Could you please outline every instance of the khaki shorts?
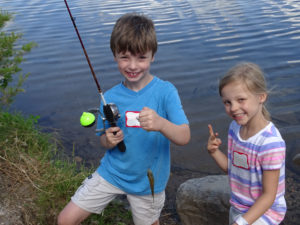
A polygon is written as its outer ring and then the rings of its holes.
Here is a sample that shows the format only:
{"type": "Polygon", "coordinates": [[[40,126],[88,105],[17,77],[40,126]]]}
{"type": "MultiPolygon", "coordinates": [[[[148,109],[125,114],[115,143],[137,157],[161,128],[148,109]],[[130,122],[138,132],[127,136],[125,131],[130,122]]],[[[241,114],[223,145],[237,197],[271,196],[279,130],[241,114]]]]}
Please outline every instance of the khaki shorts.
{"type": "Polygon", "coordinates": [[[135,225],[149,225],[153,224],[157,220],[158,220],[162,209],[164,205],[165,197],[165,191],[154,195],[154,202],[152,195],[147,195],[141,196],[128,194],[116,187],[111,184],[102,178],[96,170],[92,175],[85,179],[74,195],[71,199],[76,205],[85,210],[92,213],[100,214],[107,205],[118,195],[126,194],[131,208],[133,219],[135,225]]]}

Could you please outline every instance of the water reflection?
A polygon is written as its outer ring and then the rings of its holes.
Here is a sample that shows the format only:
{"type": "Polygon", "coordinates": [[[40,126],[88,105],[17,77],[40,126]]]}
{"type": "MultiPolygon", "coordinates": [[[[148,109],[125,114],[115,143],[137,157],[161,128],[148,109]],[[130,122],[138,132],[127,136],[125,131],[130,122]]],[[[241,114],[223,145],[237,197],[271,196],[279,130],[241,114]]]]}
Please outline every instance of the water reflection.
{"type": "MultiPolygon", "coordinates": [[[[109,48],[109,37],[115,20],[124,13],[133,11],[142,12],[150,16],[155,22],[159,44],[159,48],[152,69],[152,73],[175,84],[179,90],[185,110],[190,120],[192,131],[192,141],[187,147],[173,147],[172,156],[173,168],[204,173],[218,173],[219,171],[213,162],[204,151],[207,137],[207,124],[212,122],[225,141],[229,120],[225,114],[217,92],[217,80],[228,68],[241,61],[251,61],[260,65],[264,70],[274,94],[269,100],[269,109],[288,142],[288,167],[299,173],[299,169],[290,164],[291,159],[300,149],[294,148],[300,129],[299,117],[300,103],[299,89],[300,55],[299,43],[300,33],[300,10],[299,1],[224,1],[219,0],[147,1],[93,1],[73,0],[69,4],[102,88],[106,90],[120,81],[120,77],[109,48]]],[[[23,71],[32,73],[25,85],[26,93],[17,97],[14,107],[28,114],[41,115],[41,124],[59,129],[69,150],[75,145],[75,154],[85,159],[88,163],[96,164],[104,151],[100,147],[93,130],[80,127],[79,118],[82,112],[99,104],[99,97],[83,53],[63,1],[19,0],[2,0],[1,8],[16,13],[14,21],[7,24],[5,30],[23,32],[25,40],[37,42],[39,46],[26,56],[28,60],[22,65],[23,71]]]]}

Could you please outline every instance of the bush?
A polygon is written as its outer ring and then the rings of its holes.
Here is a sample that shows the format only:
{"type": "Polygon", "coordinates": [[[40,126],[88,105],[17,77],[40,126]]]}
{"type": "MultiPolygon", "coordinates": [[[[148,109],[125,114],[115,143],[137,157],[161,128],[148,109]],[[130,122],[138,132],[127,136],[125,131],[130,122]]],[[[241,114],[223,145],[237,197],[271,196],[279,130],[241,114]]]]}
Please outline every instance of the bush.
{"type": "MultiPolygon", "coordinates": [[[[22,38],[22,34],[16,34],[13,32],[10,33],[0,32],[0,110],[4,108],[8,108],[13,101],[15,96],[19,93],[25,90],[21,87],[30,74],[28,73],[25,74],[21,73],[22,69],[19,66],[24,59],[23,56],[24,54],[29,52],[36,44],[34,42],[30,42],[21,46],[21,48],[16,48],[16,42],[22,38]],[[15,82],[13,82],[14,78],[13,76],[18,76],[15,82]]],[[[4,26],[5,22],[9,21],[11,19],[11,15],[6,12],[0,11],[0,29],[4,26]]]]}

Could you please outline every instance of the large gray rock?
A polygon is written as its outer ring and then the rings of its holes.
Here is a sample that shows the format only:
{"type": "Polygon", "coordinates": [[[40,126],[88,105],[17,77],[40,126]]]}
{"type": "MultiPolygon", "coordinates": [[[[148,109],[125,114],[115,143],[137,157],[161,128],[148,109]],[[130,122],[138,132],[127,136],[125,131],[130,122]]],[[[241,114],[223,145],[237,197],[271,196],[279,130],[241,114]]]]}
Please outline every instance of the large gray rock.
{"type": "Polygon", "coordinates": [[[201,178],[191,179],[181,184],[178,189],[176,197],[176,201],[177,213],[179,214],[181,221],[183,225],[221,225],[228,224],[229,218],[229,211],[230,205],[229,201],[230,197],[230,189],[228,180],[228,176],[224,175],[215,175],[213,176],[208,176],[201,178]]]}
{"type": "Polygon", "coordinates": [[[296,154],[293,159],[293,163],[296,165],[300,166],[300,153],[298,154],[296,154]]]}

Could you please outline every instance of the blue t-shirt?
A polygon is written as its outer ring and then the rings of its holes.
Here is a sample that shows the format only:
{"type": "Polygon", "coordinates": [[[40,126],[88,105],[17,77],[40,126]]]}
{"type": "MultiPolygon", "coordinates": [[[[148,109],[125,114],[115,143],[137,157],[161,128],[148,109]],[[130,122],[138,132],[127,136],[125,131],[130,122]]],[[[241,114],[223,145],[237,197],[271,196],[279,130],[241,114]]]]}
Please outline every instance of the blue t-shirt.
{"type": "MultiPolygon", "coordinates": [[[[151,194],[149,182],[147,175],[147,170],[151,169],[155,180],[154,189],[154,193],[159,193],[165,189],[170,173],[170,141],[158,131],[147,131],[139,127],[136,117],[145,106],[155,111],[160,116],[168,120],[177,125],[188,124],[187,118],[182,108],[181,102],[176,88],[170,82],[164,81],[154,76],[152,81],[140,91],[136,92],[129,89],[121,83],[108,90],[104,95],[107,103],[115,103],[119,109],[120,117],[116,123],[122,130],[124,134],[124,141],[126,148],[126,152],[120,152],[117,147],[106,151],[97,170],[100,175],[111,184],[130,194],[141,195],[151,194]]],[[[99,117],[97,127],[99,129],[103,128],[103,122],[99,117]]],[[[103,111],[101,103],[100,111],[103,111]]],[[[102,135],[101,132],[96,135],[102,135]]]]}

